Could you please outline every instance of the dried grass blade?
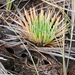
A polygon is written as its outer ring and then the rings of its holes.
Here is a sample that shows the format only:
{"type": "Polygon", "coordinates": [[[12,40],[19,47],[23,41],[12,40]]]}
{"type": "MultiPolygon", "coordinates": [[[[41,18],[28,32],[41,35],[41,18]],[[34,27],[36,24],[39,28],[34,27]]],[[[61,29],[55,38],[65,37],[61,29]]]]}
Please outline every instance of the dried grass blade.
{"type": "Polygon", "coordinates": [[[67,31],[66,26],[67,25],[61,25],[63,26],[59,27],[58,31],[55,33],[57,34],[61,32],[62,30],[66,29],[67,31]]]}
{"type": "Polygon", "coordinates": [[[44,9],[43,11],[41,7],[41,10],[39,14],[39,19],[42,19],[44,15],[44,9]]]}
{"type": "Polygon", "coordinates": [[[23,17],[19,9],[17,9],[17,11],[21,19],[25,24],[26,28],[28,28],[28,24],[24,17],[24,15],[23,17]]]}
{"type": "Polygon", "coordinates": [[[21,24],[17,21],[15,19],[11,18],[12,21],[21,26],[21,24]]]}
{"type": "Polygon", "coordinates": [[[31,7],[30,9],[30,13],[31,21],[33,21],[33,11],[31,7]]]}
{"type": "Polygon", "coordinates": [[[21,20],[22,19],[18,19],[19,22],[24,30],[26,30],[26,28],[21,20]]]}
{"type": "Polygon", "coordinates": [[[59,23],[61,16],[61,14],[57,19],[55,23],[56,24],[60,25],[57,23],[59,23]]]}
{"type": "Polygon", "coordinates": [[[25,18],[24,17],[21,13],[19,9],[17,9],[17,11],[22,21],[25,22],[25,18]]]}
{"type": "Polygon", "coordinates": [[[36,15],[36,11],[34,7],[33,8],[33,16],[35,20],[37,17],[36,15]]]}
{"type": "Polygon", "coordinates": [[[49,10],[47,17],[47,20],[50,19],[51,15],[52,15],[52,11],[49,10]]]}
{"type": "Polygon", "coordinates": [[[24,9],[24,12],[27,20],[29,24],[30,25],[31,25],[31,21],[30,16],[28,13],[28,11],[24,9]]]}
{"type": "Polygon", "coordinates": [[[44,45],[45,47],[48,43],[49,45],[50,43],[53,38],[50,38],[44,45]]]}
{"type": "Polygon", "coordinates": [[[53,17],[51,23],[52,21],[52,25],[53,25],[56,19],[56,14],[57,16],[56,12],[53,17]]]}
{"type": "Polygon", "coordinates": [[[55,36],[58,37],[59,37],[63,35],[65,29],[63,30],[59,33],[55,36]]]}

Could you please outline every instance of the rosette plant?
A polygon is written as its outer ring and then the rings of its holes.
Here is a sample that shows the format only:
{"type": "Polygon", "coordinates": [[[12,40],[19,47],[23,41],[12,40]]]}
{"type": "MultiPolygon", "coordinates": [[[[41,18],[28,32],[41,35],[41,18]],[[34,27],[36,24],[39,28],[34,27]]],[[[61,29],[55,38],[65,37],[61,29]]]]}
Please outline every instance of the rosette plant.
{"type": "Polygon", "coordinates": [[[22,14],[18,9],[18,14],[19,14],[21,18],[18,18],[18,22],[16,21],[14,22],[18,23],[21,28],[20,31],[22,32],[19,32],[20,36],[24,39],[26,39],[35,44],[38,46],[50,46],[50,47],[62,45],[62,40],[63,36],[62,38],[64,31],[66,33],[67,32],[66,23],[65,23],[63,18],[62,18],[60,14],[59,16],[59,12],[56,13],[55,11],[53,14],[52,10],[47,11],[49,12],[44,11],[41,7],[41,9],[38,13],[37,9],[36,11],[35,8],[30,8],[30,10],[28,11],[24,9],[24,14],[22,14]]]}

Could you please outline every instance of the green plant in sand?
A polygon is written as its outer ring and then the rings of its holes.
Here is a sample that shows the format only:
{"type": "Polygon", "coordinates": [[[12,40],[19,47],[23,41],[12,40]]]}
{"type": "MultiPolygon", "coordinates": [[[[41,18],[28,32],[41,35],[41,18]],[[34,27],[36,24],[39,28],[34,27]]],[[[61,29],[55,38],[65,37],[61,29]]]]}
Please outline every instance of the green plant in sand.
{"type": "Polygon", "coordinates": [[[50,10],[47,12],[45,12],[41,7],[41,10],[39,12],[34,9],[36,8],[30,8],[29,13],[28,11],[24,9],[24,13],[23,14],[18,10],[17,10],[20,17],[17,18],[17,20],[11,19],[18,24],[18,28],[17,29],[20,31],[18,32],[22,38],[28,40],[33,43],[39,46],[47,46],[51,47],[58,46],[62,46],[62,42],[63,36],[64,31],[67,32],[67,27],[65,26],[67,26],[65,22],[64,23],[64,18],[61,17],[61,14],[60,16],[58,11],[57,14],[55,11],[54,14],[52,10],[50,10]],[[20,30],[19,29],[19,27],[21,27],[20,30]]]}
{"type": "Polygon", "coordinates": [[[28,40],[36,44],[36,45],[43,46],[52,46],[50,47],[57,46],[59,43],[61,45],[62,36],[64,32],[65,29],[65,33],[67,31],[66,26],[65,24],[61,24],[63,21],[63,19],[61,19],[61,15],[58,14],[60,13],[56,13],[52,14],[52,11],[49,11],[48,13],[41,9],[39,13],[37,15],[37,10],[36,12],[35,8],[31,8],[29,14],[27,10],[24,10],[25,15],[26,19],[24,17],[25,22],[24,20],[25,25],[24,25],[22,20],[20,19],[18,19],[19,22],[22,27],[26,32],[24,32],[22,33],[26,35],[24,36],[26,39],[26,36],[28,40]]]}

